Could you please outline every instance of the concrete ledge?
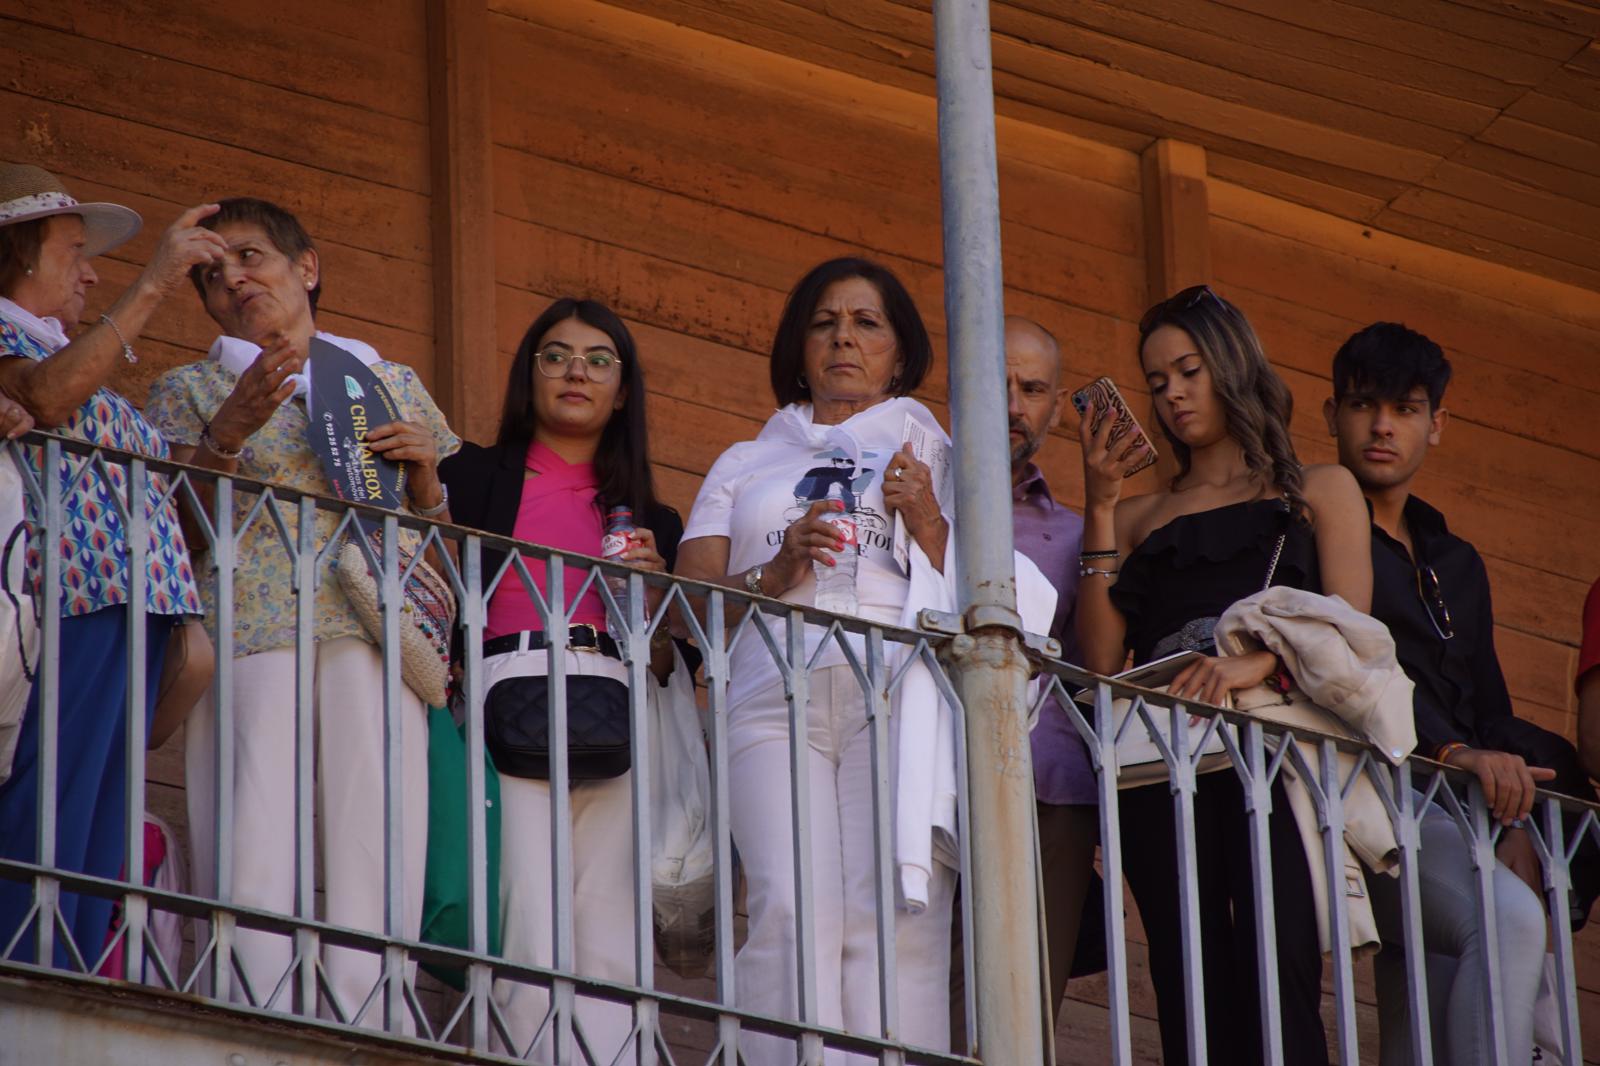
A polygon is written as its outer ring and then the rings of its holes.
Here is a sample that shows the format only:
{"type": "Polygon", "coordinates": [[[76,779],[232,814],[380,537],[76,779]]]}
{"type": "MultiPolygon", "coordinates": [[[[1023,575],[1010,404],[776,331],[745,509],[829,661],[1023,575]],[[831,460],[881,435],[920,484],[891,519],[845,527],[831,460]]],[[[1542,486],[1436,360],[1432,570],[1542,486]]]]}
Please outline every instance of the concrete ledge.
{"type": "Polygon", "coordinates": [[[436,1051],[378,1035],[327,1032],[315,1025],[227,1008],[186,995],[104,981],[7,967],[0,976],[0,1066],[392,1066],[436,1066],[442,1062],[467,1063],[494,1061],[463,1052],[436,1051]]]}

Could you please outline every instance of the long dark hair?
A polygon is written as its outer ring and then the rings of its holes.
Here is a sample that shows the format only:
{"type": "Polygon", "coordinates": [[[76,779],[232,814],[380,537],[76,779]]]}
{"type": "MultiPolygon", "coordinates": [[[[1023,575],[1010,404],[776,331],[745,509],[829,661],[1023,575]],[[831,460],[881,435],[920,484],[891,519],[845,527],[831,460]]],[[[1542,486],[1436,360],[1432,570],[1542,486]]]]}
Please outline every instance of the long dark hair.
{"type": "MultiPolygon", "coordinates": [[[[1260,479],[1284,493],[1295,516],[1304,517],[1308,509],[1303,494],[1303,472],[1290,437],[1293,394],[1271,366],[1256,333],[1242,312],[1205,285],[1187,288],[1149,308],[1139,323],[1140,350],[1153,331],[1170,324],[1188,333],[1205,362],[1224,411],[1227,433],[1242,447],[1247,468],[1260,479]]],[[[1158,415],[1156,419],[1180,466],[1174,484],[1190,471],[1191,452],[1158,415]]]]}
{"type": "Polygon", "coordinates": [[[634,339],[623,321],[606,305],[592,300],[564,297],[555,301],[534,320],[521,340],[511,366],[497,445],[521,455],[534,441],[537,425],[533,396],[534,361],[544,336],[556,325],[572,317],[608,335],[620,360],[624,402],[621,409],[613,412],[603,431],[593,460],[603,506],[629,506],[642,524],[658,505],[649,458],[645,380],[634,339]]]}
{"type": "Polygon", "coordinates": [[[859,277],[874,285],[880,296],[886,317],[894,333],[902,362],[902,373],[891,384],[891,393],[896,396],[909,395],[920,385],[933,362],[931,341],[915,303],[898,278],[887,268],[862,258],[846,257],[826,261],[808,271],[789,294],[772,343],[770,362],[771,386],[778,406],[811,401],[810,385],[803,380],[805,336],[813,313],[825,290],[835,282],[859,277]]]}

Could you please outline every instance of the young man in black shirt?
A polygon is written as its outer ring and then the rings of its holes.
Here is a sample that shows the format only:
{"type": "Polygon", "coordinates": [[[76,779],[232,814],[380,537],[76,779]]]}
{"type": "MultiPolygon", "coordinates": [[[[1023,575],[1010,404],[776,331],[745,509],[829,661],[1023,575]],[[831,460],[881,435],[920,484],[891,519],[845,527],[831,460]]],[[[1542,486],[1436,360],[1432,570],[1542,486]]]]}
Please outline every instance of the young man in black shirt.
{"type": "MultiPolygon", "coordinates": [[[[1529,815],[1538,786],[1591,800],[1596,796],[1570,742],[1516,716],[1495,650],[1490,586],[1484,563],[1472,544],[1451,533],[1441,513],[1410,492],[1429,450],[1439,444],[1449,416],[1441,403],[1452,369],[1436,342],[1395,322],[1374,324],[1356,333],[1340,348],[1333,365],[1333,395],[1323,408],[1331,434],[1337,437],[1340,462],[1355,474],[1371,509],[1374,588],[1372,614],[1390,628],[1401,666],[1413,682],[1418,753],[1477,774],[1493,816],[1505,826],[1497,849],[1500,859],[1541,895],[1542,875],[1529,834],[1512,824],[1529,815]]],[[[1587,845],[1573,861],[1573,920],[1580,925],[1600,888],[1600,853],[1587,845]]]]}

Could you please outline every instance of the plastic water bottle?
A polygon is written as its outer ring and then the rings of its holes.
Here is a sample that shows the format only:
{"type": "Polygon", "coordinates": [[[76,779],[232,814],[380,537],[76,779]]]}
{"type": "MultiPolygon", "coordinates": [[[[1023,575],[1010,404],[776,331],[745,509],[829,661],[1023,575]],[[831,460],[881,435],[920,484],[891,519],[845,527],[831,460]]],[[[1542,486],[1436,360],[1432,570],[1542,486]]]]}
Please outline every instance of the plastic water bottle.
{"type": "MultiPolygon", "coordinates": [[[[815,560],[813,566],[816,582],[814,606],[818,609],[852,616],[858,612],[857,578],[859,547],[857,524],[854,513],[851,509],[825,512],[822,518],[832,526],[843,541],[845,547],[834,555],[834,567],[815,560]]],[[[835,486],[830,492],[829,500],[842,499],[835,486]]]]}
{"type": "MultiPolygon", "coordinates": [[[[621,556],[631,545],[635,526],[631,509],[619,506],[610,508],[606,513],[604,531],[601,544],[601,557],[607,561],[621,562],[621,556]]],[[[622,619],[626,622],[628,615],[627,576],[604,574],[604,579],[614,595],[622,619]]]]}

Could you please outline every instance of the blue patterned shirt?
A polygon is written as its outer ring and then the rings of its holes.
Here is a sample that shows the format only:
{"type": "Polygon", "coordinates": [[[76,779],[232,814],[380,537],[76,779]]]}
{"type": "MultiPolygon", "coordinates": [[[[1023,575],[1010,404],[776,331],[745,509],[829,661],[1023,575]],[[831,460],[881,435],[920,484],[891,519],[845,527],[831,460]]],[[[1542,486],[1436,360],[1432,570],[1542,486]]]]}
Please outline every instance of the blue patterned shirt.
{"type": "MultiPolygon", "coordinates": [[[[65,455],[57,470],[62,487],[64,522],[60,543],[62,566],[62,617],[77,616],[128,602],[129,550],[123,516],[128,503],[127,468],[110,463],[101,468],[80,455],[65,455]]],[[[144,508],[149,524],[149,544],[146,559],[146,610],[165,615],[199,615],[203,609],[174,503],[161,501],[169,488],[166,477],[152,473],[148,478],[144,508]]],[[[171,458],[166,441],[127,399],[102,386],[56,432],[94,445],[138,453],[157,459],[171,458]]],[[[0,357],[21,357],[43,362],[53,354],[42,343],[4,318],[0,318],[0,357]]],[[[30,528],[28,567],[34,594],[39,596],[43,570],[40,543],[43,524],[37,500],[29,493],[26,513],[30,528]]],[[[34,477],[42,487],[43,449],[36,446],[23,449],[34,477]]]]}

